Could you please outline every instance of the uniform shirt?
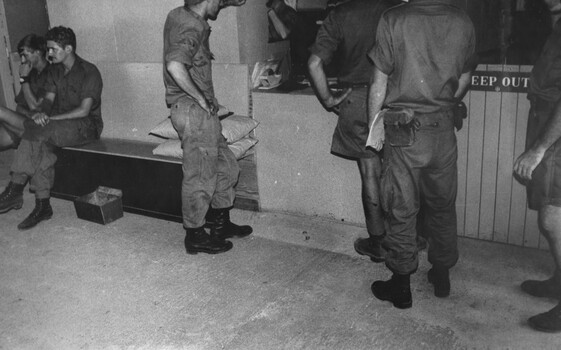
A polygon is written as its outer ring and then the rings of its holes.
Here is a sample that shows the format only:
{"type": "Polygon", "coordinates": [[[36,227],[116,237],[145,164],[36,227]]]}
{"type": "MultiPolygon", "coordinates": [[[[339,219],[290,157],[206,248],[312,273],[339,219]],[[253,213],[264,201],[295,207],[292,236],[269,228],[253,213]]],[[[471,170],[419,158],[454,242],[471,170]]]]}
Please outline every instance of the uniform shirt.
{"type": "MultiPolygon", "coordinates": [[[[45,96],[45,87],[47,79],[49,67],[51,65],[47,64],[47,66],[39,73],[36,69],[32,69],[29,73],[28,77],[29,79],[29,86],[32,92],[37,99],[41,98],[45,96]]],[[[28,110],[30,109],[24,96],[23,89],[21,89],[15,99],[16,104],[28,110]]]]}
{"type": "Polygon", "coordinates": [[[558,20],[555,25],[553,31],[545,44],[541,54],[532,70],[528,94],[528,98],[536,97],[542,100],[553,102],[557,102],[561,97],[561,20],[558,20]]]}
{"type": "MultiPolygon", "coordinates": [[[[193,81],[208,100],[214,101],[214,91],[212,83],[212,73],[211,64],[212,54],[209,47],[209,43],[210,27],[206,21],[197,14],[186,7],[180,7],[173,10],[168,14],[164,27],[164,63],[174,61],[183,63],[187,69],[193,81]]],[[[187,96],[185,92],[177,85],[175,81],[166,69],[166,64],[164,64],[164,81],[166,89],[166,103],[170,105],[174,104],[180,97],[187,96]]]]}
{"type": "Polygon", "coordinates": [[[52,110],[51,115],[57,115],[66,113],[79,107],[83,99],[88,98],[93,98],[92,106],[88,117],[93,118],[98,127],[102,126],[101,107],[101,97],[103,84],[100,72],[95,65],[84,60],[76,55],[76,59],[70,71],[65,76],[65,67],[61,64],[53,64],[50,69],[45,87],[46,92],[51,92],[56,94],[52,110]]]}
{"type": "Polygon", "coordinates": [[[389,76],[385,104],[390,107],[408,107],[420,113],[431,113],[451,108],[455,102],[454,95],[458,87],[458,80],[462,73],[469,71],[474,61],[475,41],[475,32],[471,20],[463,10],[453,5],[451,0],[411,0],[409,3],[397,6],[385,12],[381,19],[377,32],[376,46],[368,53],[378,69],[389,76]]]}
{"type": "Polygon", "coordinates": [[[340,82],[357,84],[368,83],[372,72],[373,66],[366,55],[375,43],[377,25],[380,17],[385,10],[393,4],[388,0],[355,0],[338,6],[332,10],[324,21],[318,32],[315,42],[310,49],[311,53],[319,57],[326,65],[331,62],[335,54],[341,55],[341,66],[339,67],[338,78],[340,82]]]}

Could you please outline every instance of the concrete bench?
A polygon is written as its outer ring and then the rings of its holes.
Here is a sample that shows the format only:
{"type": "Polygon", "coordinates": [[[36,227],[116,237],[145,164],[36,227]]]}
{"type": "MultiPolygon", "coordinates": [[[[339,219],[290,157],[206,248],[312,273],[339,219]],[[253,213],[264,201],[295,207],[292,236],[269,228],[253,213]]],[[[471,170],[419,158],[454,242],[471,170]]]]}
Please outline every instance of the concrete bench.
{"type": "MultiPolygon", "coordinates": [[[[150,130],[170,114],[165,105],[161,63],[136,63],[98,62],[98,66],[104,81],[102,100],[102,110],[104,122],[104,129],[101,140],[79,147],[68,147],[58,150],[55,181],[52,195],[59,198],[72,199],[94,191],[99,185],[121,189],[123,193],[123,206],[125,211],[181,222],[181,193],[182,167],[181,160],[153,155],[152,151],[162,140],[148,134],[150,130]]],[[[248,65],[216,63],[212,65],[215,93],[219,102],[238,115],[251,115],[248,65]]],[[[258,211],[260,207],[257,186],[257,174],[254,153],[240,160],[240,178],[236,188],[237,198],[234,204],[236,208],[258,211]]]]}
{"type": "MultiPolygon", "coordinates": [[[[182,220],[181,201],[182,162],[178,159],[153,155],[152,151],[157,143],[119,139],[103,138],[92,143],[77,147],[68,147],[58,150],[55,182],[51,196],[71,200],[93,191],[99,186],[105,186],[122,190],[123,211],[179,222],[182,220]]],[[[239,160],[240,170],[240,177],[236,190],[236,200],[234,206],[240,209],[259,211],[259,205],[254,157],[253,154],[239,160]]]]}

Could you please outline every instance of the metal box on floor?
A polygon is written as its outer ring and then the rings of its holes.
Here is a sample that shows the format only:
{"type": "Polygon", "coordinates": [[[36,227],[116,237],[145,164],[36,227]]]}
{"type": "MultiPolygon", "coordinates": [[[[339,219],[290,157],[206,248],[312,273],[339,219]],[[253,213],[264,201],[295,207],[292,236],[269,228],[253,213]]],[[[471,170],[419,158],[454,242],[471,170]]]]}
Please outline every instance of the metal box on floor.
{"type": "Polygon", "coordinates": [[[102,186],[99,186],[95,191],[75,199],[74,204],[78,218],[98,223],[104,225],[123,217],[122,194],[121,190],[111,188],[102,186]]]}

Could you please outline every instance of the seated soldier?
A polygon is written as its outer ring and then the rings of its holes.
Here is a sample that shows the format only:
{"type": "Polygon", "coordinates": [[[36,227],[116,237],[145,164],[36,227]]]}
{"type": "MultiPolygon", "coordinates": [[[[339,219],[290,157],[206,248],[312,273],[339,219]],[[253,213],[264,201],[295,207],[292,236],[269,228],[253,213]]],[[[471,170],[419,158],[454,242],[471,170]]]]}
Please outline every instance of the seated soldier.
{"type": "Polygon", "coordinates": [[[76,54],[76,38],[72,29],[64,27],[55,27],[48,31],[45,37],[47,41],[48,56],[52,64],[49,68],[45,88],[46,92],[38,112],[24,122],[25,129],[11,167],[12,174],[10,183],[0,196],[0,214],[23,206],[23,189],[28,180],[35,191],[36,206],[29,216],[17,226],[21,230],[32,228],[40,222],[51,218],[53,213],[50,203],[50,191],[54,182],[54,165],[57,158],[54,151],[57,147],[61,147],[85,144],[100,137],[103,126],[101,115],[101,103],[102,81],[101,75],[96,66],[84,60],[76,54]]]}
{"type": "Polygon", "coordinates": [[[24,121],[30,118],[35,112],[39,111],[39,107],[43,99],[45,92],[44,88],[46,80],[49,63],[46,58],[46,42],[44,38],[33,34],[29,34],[22,39],[18,44],[17,48],[21,59],[21,64],[19,70],[21,89],[15,100],[17,105],[15,111],[0,106],[0,150],[5,150],[11,148],[16,148],[19,143],[24,130],[24,121]]]}

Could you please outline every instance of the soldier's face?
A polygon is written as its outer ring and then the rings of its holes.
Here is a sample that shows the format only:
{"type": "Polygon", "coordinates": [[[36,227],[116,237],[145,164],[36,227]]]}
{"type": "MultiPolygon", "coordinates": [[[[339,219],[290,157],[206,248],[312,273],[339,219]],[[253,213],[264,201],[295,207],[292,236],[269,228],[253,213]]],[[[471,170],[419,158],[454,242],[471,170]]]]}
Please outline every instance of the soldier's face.
{"type": "Polygon", "coordinates": [[[36,68],[41,59],[41,52],[37,50],[33,50],[27,47],[22,47],[24,48],[20,51],[21,63],[24,64],[29,64],[31,67],[36,68]]]}
{"type": "MultiPolygon", "coordinates": [[[[63,48],[57,43],[53,41],[47,41],[48,59],[53,63],[59,63],[63,62],[66,57],[68,56],[69,52],[70,49],[63,48]]],[[[69,48],[69,46],[66,47],[69,48]]]]}

